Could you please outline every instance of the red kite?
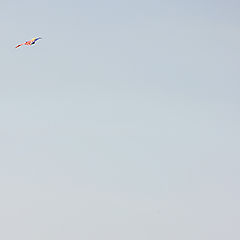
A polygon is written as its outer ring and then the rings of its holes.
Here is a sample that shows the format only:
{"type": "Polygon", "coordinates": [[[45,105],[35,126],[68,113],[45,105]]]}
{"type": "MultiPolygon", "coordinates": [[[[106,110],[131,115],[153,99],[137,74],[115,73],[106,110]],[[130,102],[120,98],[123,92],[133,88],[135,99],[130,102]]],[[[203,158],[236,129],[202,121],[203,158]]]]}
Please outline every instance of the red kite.
{"type": "Polygon", "coordinates": [[[43,38],[39,37],[38,38],[34,38],[29,41],[27,41],[24,43],[17,45],[16,48],[17,48],[23,45],[31,46],[31,45],[35,44],[36,41],[43,38]]]}

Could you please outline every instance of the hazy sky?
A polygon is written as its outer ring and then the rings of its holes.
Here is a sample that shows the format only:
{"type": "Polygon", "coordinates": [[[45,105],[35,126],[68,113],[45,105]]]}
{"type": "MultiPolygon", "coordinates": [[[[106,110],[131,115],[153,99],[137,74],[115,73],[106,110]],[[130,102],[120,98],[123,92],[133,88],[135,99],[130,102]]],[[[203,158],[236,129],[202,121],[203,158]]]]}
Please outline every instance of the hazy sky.
{"type": "Polygon", "coordinates": [[[6,240],[63,240],[67,239],[86,240],[211,240],[240,239],[240,173],[240,93],[240,28],[240,2],[231,0],[173,1],[147,0],[95,1],[2,1],[0,3],[1,54],[0,61],[0,228],[0,238],[6,240]],[[37,36],[43,37],[33,46],[14,49],[17,44],[37,36]]]}

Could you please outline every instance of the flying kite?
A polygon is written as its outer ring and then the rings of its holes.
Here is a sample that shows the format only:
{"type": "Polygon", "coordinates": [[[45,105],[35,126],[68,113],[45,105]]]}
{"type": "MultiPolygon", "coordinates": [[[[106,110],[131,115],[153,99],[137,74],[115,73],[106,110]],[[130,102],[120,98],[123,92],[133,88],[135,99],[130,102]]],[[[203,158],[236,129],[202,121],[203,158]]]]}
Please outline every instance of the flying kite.
{"type": "Polygon", "coordinates": [[[24,43],[17,45],[16,48],[17,48],[23,45],[31,46],[31,45],[35,44],[36,41],[43,38],[39,37],[38,38],[34,38],[29,41],[27,41],[24,43]]]}

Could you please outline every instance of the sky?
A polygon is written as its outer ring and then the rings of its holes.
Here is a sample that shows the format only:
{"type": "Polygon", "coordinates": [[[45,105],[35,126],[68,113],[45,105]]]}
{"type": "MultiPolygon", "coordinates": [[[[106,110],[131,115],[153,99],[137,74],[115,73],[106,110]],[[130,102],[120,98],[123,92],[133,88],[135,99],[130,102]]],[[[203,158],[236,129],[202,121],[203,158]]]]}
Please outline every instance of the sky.
{"type": "Polygon", "coordinates": [[[240,101],[239,89],[240,33],[239,1],[219,1],[214,0],[190,1],[125,0],[119,1],[74,1],[5,1],[0,2],[1,55],[0,60],[0,191],[0,238],[7,240],[56,240],[75,239],[98,240],[157,240],[161,239],[174,240],[211,240],[240,239],[240,204],[240,167],[240,113],[239,109],[240,101]],[[16,45],[39,36],[43,38],[34,45],[15,49],[16,45]]]}

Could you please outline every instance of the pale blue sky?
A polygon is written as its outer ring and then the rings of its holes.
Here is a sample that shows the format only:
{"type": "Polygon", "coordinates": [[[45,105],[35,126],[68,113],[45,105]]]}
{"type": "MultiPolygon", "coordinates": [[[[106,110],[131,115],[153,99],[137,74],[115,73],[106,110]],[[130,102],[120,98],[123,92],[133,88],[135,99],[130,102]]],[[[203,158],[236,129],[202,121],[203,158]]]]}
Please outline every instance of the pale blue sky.
{"type": "Polygon", "coordinates": [[[0,92],[0,164],[0,238],[6,240],[60,240],[71,239],[104,240],[160,240],[211,240],[240,239],[240,209],[239,205],[240,165],[240,114],[239,110],[240,98],[239,92],[240,32],[239,1],[134,1],[44,1],[6,1],[0,4],[1,51],[0,92]],[[15,49],[16,45],[37,36],[43,37],[34,46],[15,49]]]}

